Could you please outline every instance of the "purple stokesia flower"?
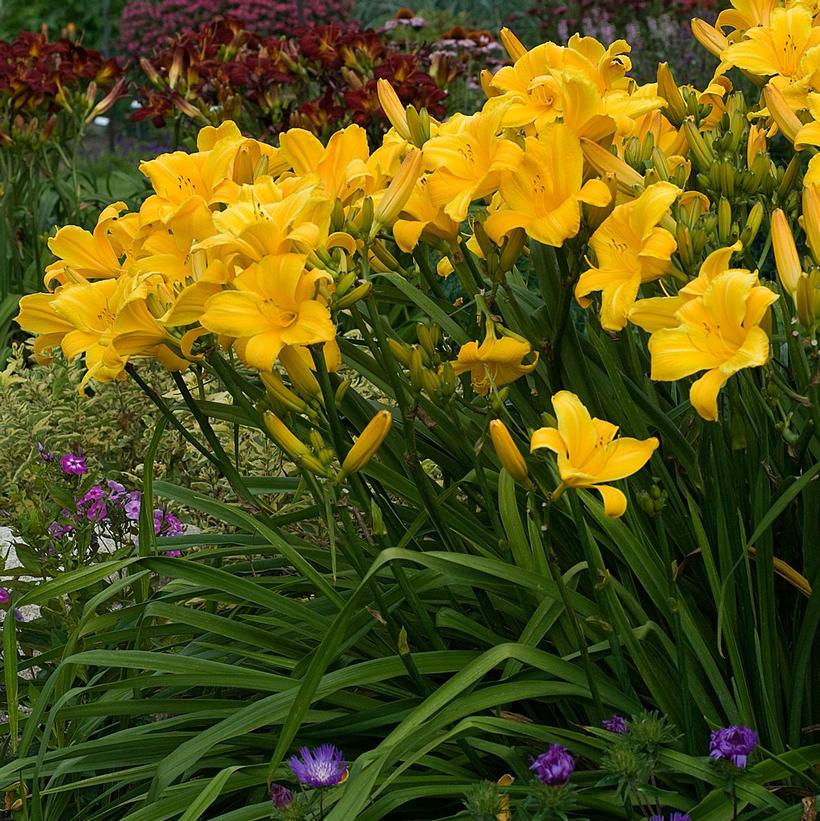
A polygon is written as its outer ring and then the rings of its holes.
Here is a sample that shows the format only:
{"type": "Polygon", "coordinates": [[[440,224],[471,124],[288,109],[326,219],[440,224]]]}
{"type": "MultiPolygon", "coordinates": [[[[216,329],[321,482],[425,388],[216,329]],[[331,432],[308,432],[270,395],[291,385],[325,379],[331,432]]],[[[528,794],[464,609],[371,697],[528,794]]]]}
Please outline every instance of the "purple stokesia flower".
{"type": "Polygon", "coordinates": [[[624,718],[614,713],[609,719],[602,720],[602,727],[606,730],[618,734],[626,734],[630,731],[628,725],[624,718]]]}
{"type": "Polygon", "coordinates": [[[710,738],[710,757],[714,759],[722,759],[730,761],[739,768],[745,768],[748,755],[752,753],[758,742],[758,736],[755,731],[742,725],[732,725],[733,726],[712,731],[710,738]]]}
{"type": "Polygon", "coordinates": [[[575,759],[563,745],[553,744],[548,750],[534,759],[529,769],[533,771],[541,782],[549,786],[559,786],[564,784],[570,779],[575,767],[575,759]]]}
{"type": "Polygon", "coordinates": [[[292,791],[283,785],[279,784],[272,784],[270,790],[271,800],[274,808],[279,809],[285,809],[291,806],[293,802],[293,795],[292,791]]]}
{"type": "Polygon", "coordinates": [[[11,596],[8,590],[4,587],[0,587],[0,609],[7,609],[11,601],[11,596]]]}
{"type": "Polygon", "coordinates": [[[347,766],[343,758],[342,751],[333,744],[323,744],[312,750],[306,747],[301,748],[299,752],[301,759],[296,756],[291,757],[288,762],[291,769],[298,780],[303,785],[318,788],[332,787],[338,784],[347,776],[347,766]]]}
{"type": "Polygon", "coordinates": [[[80,454],[67,453],[60,458],[60,466],[63,473],[67,475],[81,476],[85,474],[88,469],[86,459],[80,454]]]}

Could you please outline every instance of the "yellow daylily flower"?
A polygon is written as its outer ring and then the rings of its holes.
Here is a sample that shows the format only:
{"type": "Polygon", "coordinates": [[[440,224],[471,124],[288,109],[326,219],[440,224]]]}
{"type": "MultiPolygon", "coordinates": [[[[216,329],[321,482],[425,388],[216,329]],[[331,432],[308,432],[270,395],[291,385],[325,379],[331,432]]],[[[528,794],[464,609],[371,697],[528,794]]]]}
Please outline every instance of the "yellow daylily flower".
{"type": "Polygon", "coordinates": [[[423,153],[425,167],[433,172],[427,181],[427,191],[432,205],[444,208],[445,215],[460,223],[466,218],[470,203],[494,193],[499,187],[502,172],[516,168],[524,153],[514,142],[498,137],[506,107],[498,106],[494,109],[485,106],[484,110],[469,117],[454,117],[458,131],[443,130],[424,144],[423,153]]]}
{"type": "Polygon", "coordinates": [[[768,26],[771,14],[777,4],[777,0],[731,0],[732,8],[721,11],[717,17],[716,26],[721,29],[728,27],[741,31],[745,31],[756,26],[768,26]]]}
{"type": "Polygon", "coordinates": [[[410,253],[416,246],[422,236],[454,241],[458,235],[460,224],[447,215],[446,210],[435,205],[429,195],[429,177],[422,177],[417,180],[414,190],[401,212],[402,216],[394,222],[392,228],[394,239],[401,250],[410,253]]]}
{"type": "Polygon", "coordinates": [[[778,208],[772,213],[771,222],[771,235],[777,272],[784,289],[793,296],[796,292],[799,279],[803,274],[801,262],[793,236],[784,212],[778,208]]]}
{"type": "Polygon", "coordinates": [[[681,191],[670,183],[660,182],[649,187],[636,200],[616,207],[593,234],[589,244],[596,253],[597,265],[581,274],[575,289],[575,297],[584,308],[591,304],[588,295],[594,291],[602,291],[601,323],[603,328],[614,331],[623,329],[642,282],[649,282],[659,278],[668,270],[672,253],[677,249],[673,234],[657,225],[681,191]]]}
{"type": "Polygon", "coordinates": [[[619,427],[607,421],[591,417],[588,410],[574,393],[564,390],[551,397],[558,427],[542,427],[532,434],[531,451],[545,448],[557,454],[557,462],[561,484],[553,497],[559,496],[565,488],[588,488],[601,494],[606,516],[621,517],[627,509],[627,499],[623,492],[607,483],[633,475],[646,464],[660,443],[654,436],[644,440],[625,437],[615,438],[619,427]]]}
{"type": "Polygon", "coordinates": [[[677,325],[676,315],[678,310],[688,302],[704,294],[707,288],[716,277],[728,270],[747,273],[746,269],[729,269],[730,257],[743,250],[742,243],[738,241],[731,246],[721,248],[709,254],[700,267],[698,276],[679,289],[677,295],[668,297],[656,297],[638,300],[629,311],[629,321],[648,332],[652,333],[663,328],[671,328],[677,325]]]}
{"type": "Polygon", "coordinates": [[[820,44],[820,27],[814,27],[812,13],[802,5],[795,5],[788,9],[776,8],[771,11],[768,24],[754,26],[746,30],[744,39],[727,47],[721,54],[721,60],[760,77],[777,76],[791,82],[800,76],[803,57],[808,51],[820,44]]]}
{"type": "Polygon", "coordinates": [[[480,345],[477,341],[470,341],[461,347],[456,361],[452,363],[454,374],[459,375],[470,371],[473,390],[482,395],[487,395],[493,386],[497,388],[511,383],[534,370],[538,361],[538,353],[533,351],[528,342],[508,337],[497,338],[494,327],[489,324],[485,338],[480,345]],[[532,353],[534,357],[532,363],[524,364],[523,359],[532,353]]]}
{"type": "Polygon", "coordinates": [[[602,207],[611,201],[610,189],[598,178],[583,182],[584,170],[583,156],[578,139],[568,126],[556,124],[545,130],[540,138],[526,138],[524,158],[515,170],[505,173],[500,186],[501,201],[505,207],[490,215],[485,224],[486,233],[497,243],[514,228],[523,228],[530,237],[543,244],[560,247],[566,239],[578,233],[581,219],[581,202],[602,207]]]}
{"type": "Polygon", "coordinates": [[[700,416],[711,421],[718,420],[717,395],[729,377],[741,369],[765,364],[769,357],[769,337],[760,325],[770,306],[779,297],[772,290],[759,284],[755,273],[742,270],[726,270],[711,281],[702,295],[685,303],[675,314],[676,327],[660,329],[651,335],[648,346],[651,356],[651,379],[659,381],[673,381],[706,370],[705,374],[695,381],[690,390],[690,401],[700,416]]]}
{"type": "Polygon", "coordinates": [[[121,258],[131,246],[138,227],[138,218],[136,214],[119,215],[127,208],[124,202],[117,202],[108,206],[100,213],[97,224],[92,233],[74,225],[63,226],[48,242],[49,248],[58,260],[46,267],[45,281],[47,285],[54,280],[64,284],[72,274],[88,279],[116,278],[122,271],[121,258]]]}
{"type": "Polygon", "coordinates": [[[335,336],[335,329],[328,308],[316,298],[318,285],[327,275],[322,272],[305,270],[305,256],[297,254],[284,254],[275,257],[269,256],[245,269],[233,282],[236,289],[215,294],[207,302],[200,323],[209,331],[235,339],[234,348],[245,363],[261,371],[271,371],[283,345],[307,345],[332,340],[335,336]]]}
{"type": "Polygon", "coordinates": [[[333,134],[325,147],[313,133],[297,128],[291,129],[280,135],[281,152],[290,164],[296,175],[309,180],[313,177],[320,181],[327,196],[334,200],[339,198],[344,204],[366,187],[371,177],[368,163],[370,156],[366,132],[359,125],[351,125],[333,134]]]}

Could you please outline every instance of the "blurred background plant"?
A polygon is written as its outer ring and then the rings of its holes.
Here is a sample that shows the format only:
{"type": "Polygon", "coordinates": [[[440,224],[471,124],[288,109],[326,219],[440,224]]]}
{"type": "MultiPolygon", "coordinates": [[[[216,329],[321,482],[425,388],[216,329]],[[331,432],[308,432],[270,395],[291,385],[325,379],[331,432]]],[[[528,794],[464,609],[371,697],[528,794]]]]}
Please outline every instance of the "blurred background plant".
{"type": "Polygon", "coordinates": [[[88,181],[81,172],[79,156],[90,123],[108,111],[123,91],[125,80],[117,63],[66,38],[50,41],[45,33],[23,32],[16,40],[0,42],[0,347],[5,347],[13,303],[22,294],[41,288],[43,265],[51,259],[45,240],[55,221],[74,220],[83,225],[87,213],[93,213],[106,195],[89,196],[88,181]]]}

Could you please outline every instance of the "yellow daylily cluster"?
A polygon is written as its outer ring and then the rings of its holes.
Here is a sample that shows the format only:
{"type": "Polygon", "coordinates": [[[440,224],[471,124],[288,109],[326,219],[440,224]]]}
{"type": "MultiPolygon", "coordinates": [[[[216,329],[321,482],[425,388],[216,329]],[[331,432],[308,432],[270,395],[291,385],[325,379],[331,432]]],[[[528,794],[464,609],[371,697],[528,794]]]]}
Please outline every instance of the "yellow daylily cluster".
{"type": "MultiPolygon", "coordinates": [[[[321,350],[330,371],[343,367],[337,336],[355,325],[343,317],[356,301],[367,296],[380,273],[405,274],[417,249],[445,276],[464,267],[466,255],[488,275],[470,293],[480,313],[479,332],[459,346],[444,344],[449,362],[428,354],[429,385],[464,374],[463,391],[496,400],[500,389],[541,369],[547,333],[507,329],[485,299],[528,252],[526,241],[568,250],[577,267],[567,282],[581,308],[600,307],[600,326],[611,333],[648,332],[652,379],[664,382],[699,375],[690,387],[691,404],[705,420],[718,420],[718,392],[734,373],[769,361],[769,308],[779,295],[747,268],[730,266],[761,224],[760,203],[748,236],[731,228],[731,205],[713,203],[704,191],[730,195],[735,184],[725,152],[742,164],[752,193],[773,166],[767,147],[779,129],[799,148],[820,145],[820,29],[812,3],[736,0],[712,25],[695,20],[694,33],[722,62],[705,90],[677,85],[666,63],[659,67],[658,82],[640,86],[630,75],[630,47],[623,39],[609,45],[575,34],[566,45],[544,43],[528,51],[507,29],[501,33],[511,64],[480,78],[487,100],[475,114],[455,114],[443,123],[402,104],[386,80],[378,83],[379,98],[392,127],[375,149],[356,124],[334,133],[326,145],[301,128],[280,133],[275,146],[244,136],[232,121],[200,131],[195,151],[164,154],[141,165],[154,193],[133,213],[117,202],[103,210],[93,231],[66,225],[48,243],[57,260],[45,270],[47,292],[23,297],[18,322],[36,335],[35,352],[41,359],[58,346],[68,358],[85,357],[85,382],[124,378],[129,361],[156,358],[171,370],[184,370],[210,344],[232,349],[247,367],[259,371],[268,390],[287,396],[280,368],[298,394],[316,400],[315,355],[321,350]],[[761,107],[748,127],[725,73],[734,66],[761,82],[761,107]],[[742,140],[716,142],[721,123],[738,120],[742,140]]],[[[615,426],[590,417],[578,398],[563,390],[552,398],[559,426],[535,431],[531,447],[555,451],[563,487],[595,487],[610,515],[622,514],[626,498],[607,483],[631,474],[646,462],[658,442],[615,439],[615,426]]],[[[811,160],[798,221],[793,202],[771,216],[772,241],[781,281],[804,327],[813,328],[820,312],[820,166],[811,160]],[[800,225],[812,256],[801,260],[792,231],[800,225]]],[[[505,429],[492,426],[491,437],[519,482],[529,483],[526,465],[505,429]]],[[[265,422],[293,451],[298,446],[277,416],[265,422]]],[[[298,396],[285,406],[300,408],[298,396]]]]}

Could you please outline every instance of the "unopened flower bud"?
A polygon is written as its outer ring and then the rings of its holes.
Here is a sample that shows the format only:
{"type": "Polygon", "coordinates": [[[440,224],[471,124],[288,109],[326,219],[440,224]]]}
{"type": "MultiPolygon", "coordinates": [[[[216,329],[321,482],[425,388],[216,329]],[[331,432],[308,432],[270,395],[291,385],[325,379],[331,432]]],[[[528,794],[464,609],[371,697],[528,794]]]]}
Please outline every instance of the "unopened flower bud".
{"type": "Polygon", "coordinates": [[[422,152],[414,148],[405,158],[399,170],[385,191],[374,210],[373,217],[373,225],[370,231],[372,236],[380,227],[392,225],[397,219],[412,193],[422,169],[422,152]]]}
{"type": "Polygon", "coordinates": [[[339,482],[346,476],[360,471],[370,460],[379,448],[388,434],[392,425],[392,414],[387,410],[380,410],[371,420],[362,432],[348,453],[344,461],[338,478],[339,482]]]}
{"type": "Polygon", "coordinates": [[[762,223],[765,211],[763,204],[758,200],[750,211],[745,225],[742,231],[739,239],[744,248],[750,247],[754,240],[762,223]]]}
{"type": "Polygon", "coordinates": [[[293,458],[299,460],[310,454],[308,446],[294,434],[290,430],[274,413],[267,411],[263,416],[265,425],[272,438],[293,458]]]}
{"type": "Polygon", "coordinates": [[[494,448],[503,468],[510,474],[515,481],[528,488],[532,485],[528,477],[528,470],[525,460],[506,427],[501,420],[495,419],[490,422],[490,433],[494,448]]]}
{"type": "Polygon", "coordinates": [[[802,267],[793,236],[784,212],[778,208],[773,213],[771,219],[771,234],[777,272],[784,289],[793,296],[796,292],[798,281],[802,275],[802,267]]]}
{"type": "Polygon", "coordinates": [[[675,127],[679,127],[684,121],[686,114],[686,105],[671,70],[666,62],[659,63],[657,74],[658,93],[666,102],[664,113],[667,118],[675,127]]]}
{"type": "Polygon", "coordinates": [[[527,53],[527,49],[512,31],[506,27],[502,27],[500,31],[500,39],[511,60],[514,62],[516,61],[527,53]]]}
{"type": "Polygon", "coordinates": [[[812,256],[816,264],[820,264],[820,187],[816,183],[804,186],[802,198],[802,224],[812,256]]]}
{"type": "Polygon", "coordinates": [[[811,331],[820,319],[820,270],[815,269],[799,277],[794,294],[795,303],[799,320],[806,329],[811,331]]]}

